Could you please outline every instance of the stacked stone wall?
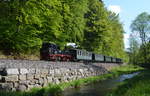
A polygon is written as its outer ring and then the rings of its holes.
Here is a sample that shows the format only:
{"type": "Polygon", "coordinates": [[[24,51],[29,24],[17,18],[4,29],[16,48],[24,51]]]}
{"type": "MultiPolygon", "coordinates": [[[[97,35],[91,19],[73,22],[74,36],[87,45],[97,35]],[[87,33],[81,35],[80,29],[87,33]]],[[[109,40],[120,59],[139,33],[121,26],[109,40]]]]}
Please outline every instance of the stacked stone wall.
{"type": "Polygon", "coordinates": [[[0,90],[13,91],[22,91],[29,90],[35,87],[40,88],[48,85],[49,83],[58,84],[62,82],[68,82],[82,78],[84,78],[92,76],[96,76],[107,73],[112,67],[118,66],[118,64],[108,63],[93,63],[85,62],[87,63],[79,62],[81,63],[75,62],[45,62],[45,64],[43,60],[41,65],[41,61],[30,61],[31,62],[23,61],[18,64],[19,63],[15,63],[19,61],[11,60],[11,66],[10,63],[6,63],[8,61],[2,62],[4,60],[0,61],[0,90]],[[23,66],[28,64],[31,63],[31,65],[27,66],[23,66]],[[37,64],[35,63],[37,62],[37,64]],[[32,64],[32,68],[31,66],[32,64]],[[26,62],[28,63],[25,63],[26,62]],[[4,64],[5,62],[5,65],[4,64]],[[51,64],[52,63],[54,64],[51,64]]]}

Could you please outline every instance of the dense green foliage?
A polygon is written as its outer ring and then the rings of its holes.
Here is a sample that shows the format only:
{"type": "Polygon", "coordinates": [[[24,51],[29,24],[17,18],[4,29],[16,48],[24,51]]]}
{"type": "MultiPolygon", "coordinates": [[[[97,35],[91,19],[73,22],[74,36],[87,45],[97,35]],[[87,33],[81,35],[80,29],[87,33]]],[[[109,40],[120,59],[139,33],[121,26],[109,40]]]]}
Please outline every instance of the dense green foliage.
{"type": "Polygon", "coordinates": [[[132,23],[131,26],[132,32],[130,38],[130,50],[129,48],[130,56],[130,62],[134,64],[138,64],[145,67],[149,67],[150,69],[150,54],[149,56],[150,49],[150,45],[149,41],[150,35],[150,15],[148,13],[144,12],[140,14],[139,14],[132,23]]]}
{"type": "Polygon", "coordinates": [[[41,0],[1,0],[0,3],[0,10],[1,8],[0,15],[0,49],[6,53],[17,54],[23,53],[27,54],[28,53],[33,54],[31,53],[39,52],[42,42],[52,42],[57,44],[63,49],[67,42],[72,42],[76,43],[79,47],[90,51],[117,57],[121,58],[125,58],[123,39],[123,30],[122,25],[119,21],[119,17],[115,14],[110,12],[106,9],[101,1],[97,0],[41,0]]]}
{"type": "Polygon", "coordinates": [[[150,80],[150,73],[149,75],[150,71],[148,70],[146,71],[141,72],[138,76],[137,76],[131,79],[127,80],[124,82],[120,84],[121,85],[117,87],[119,88],[114,89],[114,91],[107,96],[149,96],[150,94],[150,90],[149,92],[150,88],[150,84],[149,86],[150,80]]]}

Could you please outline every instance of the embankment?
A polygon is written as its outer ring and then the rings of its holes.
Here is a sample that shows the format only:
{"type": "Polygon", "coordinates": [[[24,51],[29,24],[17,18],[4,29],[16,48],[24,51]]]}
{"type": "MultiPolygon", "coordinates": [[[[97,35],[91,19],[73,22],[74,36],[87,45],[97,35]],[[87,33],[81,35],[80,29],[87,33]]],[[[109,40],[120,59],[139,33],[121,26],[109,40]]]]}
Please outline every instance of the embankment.
{"type": "Polygon", "coordinates": [[[58,84],[64,82],[68,82],[79,79],[94,76],[98,76],[103,74],[108,73],[109,70],[114,67],[119,66],[119,64],[111,63],[98,63],[80,62],[55,62],[41,61],[37,61],[19,60],[0,60],[0,90],[11,91],[22,91],[29,90],[36,87],[39,88],[46,86],[50,83],[54,84],[58,84]]]}

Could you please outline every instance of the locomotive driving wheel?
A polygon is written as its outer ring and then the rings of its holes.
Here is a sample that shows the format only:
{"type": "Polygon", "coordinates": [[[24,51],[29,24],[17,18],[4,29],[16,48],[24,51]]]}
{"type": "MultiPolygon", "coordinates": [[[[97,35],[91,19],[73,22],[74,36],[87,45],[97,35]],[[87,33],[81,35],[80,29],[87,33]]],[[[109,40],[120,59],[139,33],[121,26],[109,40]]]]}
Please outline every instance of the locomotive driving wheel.
{"type": "Polygon", "coordinates": [[[66,58],[66,61],[69,62],[71,60],[68,58],[66,58]]]}
{"type": "Polygon", "coordinates": [[[61,57],[56,57],[55,61],[61,61],[61,57]]]}

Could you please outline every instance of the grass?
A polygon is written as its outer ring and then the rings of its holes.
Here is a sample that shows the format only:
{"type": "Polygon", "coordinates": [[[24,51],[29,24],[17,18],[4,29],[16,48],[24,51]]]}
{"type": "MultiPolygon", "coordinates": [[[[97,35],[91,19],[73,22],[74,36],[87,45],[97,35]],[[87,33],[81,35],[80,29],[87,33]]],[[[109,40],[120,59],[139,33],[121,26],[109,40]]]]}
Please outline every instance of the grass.
{"type": "Polygon", "coordinates": [[[131,65],[127,65],[116,67],[111,70],[112,74],[117,75],[119,75],[127,73],[131,73],[136,71],[143,70],[143,68],[141,67],[130,64],[131,65]]]}
{"type": "Polygon", "coordinates": [[[34,52],[34,54],[32,53],[27,53],[25,54],[26,53],[16,54],[11,53],[10,55],[10,52],[8,56],[8,53],[3,54],[5,53],[1,51],[0,52],[0,59],[15,59],[28,60],[40,60],[40,57],[38,52],[34,52]],[[7,54],[7,55],[6,56],[6,54],[7,54]]]}
{"type": "Polygon", "coordinates": [[[40,89],[36,88],[33,89],[27,92],[0,92],[0,96],[49,96],[49,94],[51,94],[50,96],[59,96],[64,89],[72,87],[75,88],[77,88],[85,84],[88,84],[96,82],[103,80],[107,80],[106,79],[115,77],[125,73],[129,73],[137,71],[142,69],[143,68],[132,66],[134,65],[130,65],[126,66],[122,66],[114,68],[108,73],[100,76],[96,76],[87,78],[83,78],[79,80],[71,81],[73,82],[63,83],[57,84],[53,85],[55,84],[50,84],[46,87],[40,89]]]}
{"type": "Polygon", "coordinates": [[[150,96],[150,70],[145,70],[143,71],[138,75],[131,79],[127,80],[120,84],[120,86],[119,86],[115,89],[111,92],[113,93],[109,93],[108,96],[150,96]]]}

